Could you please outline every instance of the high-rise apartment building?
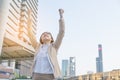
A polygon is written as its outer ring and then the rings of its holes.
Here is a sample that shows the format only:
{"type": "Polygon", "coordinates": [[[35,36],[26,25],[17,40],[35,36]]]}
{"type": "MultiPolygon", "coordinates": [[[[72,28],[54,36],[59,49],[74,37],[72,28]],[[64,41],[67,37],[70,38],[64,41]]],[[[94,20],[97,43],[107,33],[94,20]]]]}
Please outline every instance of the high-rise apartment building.
{"type": "Polygon", "coordinates": [[[33,57],[33,53],[35,52],[34,48],[31,45],[31,44],[28,34],[28,27],[30,27],[31,26],[33,30],[33,33],[36,34],[37,22],[38,5],[38,0],[9,0],[8,2],[5,0],[0,0],[1,5],[0,8],[1,13],[0,15],[2,23],[0,23],[1,31],[0,29],[0,34],[4,36],[0,36],[0,40],[2,41],[0,45],[1,46],[3,47],[1,48],[0,48],[1,53],[0,57],[3,59],[17,58],[21,58],[26,57],[26,58],[33,57]],[[31,23],[27,23],[29,22],[29,18],[31,18],[32,22],[31,23]],[[1,17],[3,16],[7,16],[8,17],[1,17]],[[6,5],[5,7],[4,9],[4,5],[6,5]],[[28,14],[31,13],[31,15],[28,14]],[[4,14],[5,12],[5,15],[4,14]]]}
{"type": "Polygon", "coordinates": [[[75,57],[70,57],[70,64],[69,69],[70,67],[69,72],[69,74],[71,77],[77,75],[75,74],[76,72],[76,61],[75,57]]]}
{"type": "Polygon", "coordinates": [[[63,77],[74,77],[76,74],[76,62],[75,57],[71,57],[67,60],[66,58],[66,60],[62,60],[62,73],[63,77]]]}
{"type": "MultiPolygon", "coordinates": [[[[25,30],[29,27],[31,26],[33,29],[34,34],[36,34],[37,23],[37,19],[38,7],[38,0],[21,0],[21,6],[20,10],[21,8],[20,17],[20,22],[19,26],[20,24],[20,29],[19,38],[20,38],[26,41],[29,41],[29,37],[28,39],[26,34],[28,33],[26,32],[28,31],[23,31],[25,30]],[[28,23],[28,17],[31,17],[32,21],[31,25],[32,23],[32,25],[29,26],[30,23],[28,23]],[[31,11],[31,15],[27,15],[30,14],[27,12],[31,11]]],[[[18,61],[19,64],[18,65],[19,67],[18,68],[20,71],[20,75],[30,76],[30,70],[32,63],[32,61],[26,60],[24,61],[18,61]]]]}
{"type": "Polygon", "coordinates": [[[99,55],[96,59],[96,72],[103,72],[103,64],[102,51],[102,45],[100,43],[98,46],[98,51],[99,55]]]}
{"type": "Polygon", "coordinates": [[[62,76],[64,77],[68,76],[68,71],[69,69],[68,64],[68,60],[66,59],[67,60],[62,60],[62,76]]]}
{"type": "MultiPolygon", "coordinates": [[[[20,73],[24,75],[29,75],[29,70],[31,65],[31,61],[27,60],[27,61],[23,59],[33,58],[35,50],[34,49],[31,45],[31,43],[29,39],[28,32],[28,27],[32,27],[34,35],[35,33],[36,35],[37,27],[37,23],[38,5],[38,0],[0,0],[0,21],[3,21],[1,22],[0,23],[0,40],[4,42],[0,42],[0,56],[2,60],[6,59],[8,61],[6,62],[1,61],[0,60],[1,64],[8,66],[12,66],[11,65],[13,62],[19,63],[21,64],[16,65],[19,68],[16,69],[20,69],[20,73]],[[31,25],[28,23],[29,17],[32,20],[31,25]],[[30,15],[29,16],[29,11],[32,14],[30,15]],[[11,62],[11,59],[15,59],[13,60],[11,62]],[[21,61],[21,58],[23,62],[19,62],[21,61]],[[16,60],[17,58],[17,61],[15,61],[16,60]],[[2,38],[1,36],[2,34],[2,38]],[[1,47],[2,45],[2,49],[1,47]]],[[[15,64],[13,65],[14,66],[15,66],[15,64]]]]}

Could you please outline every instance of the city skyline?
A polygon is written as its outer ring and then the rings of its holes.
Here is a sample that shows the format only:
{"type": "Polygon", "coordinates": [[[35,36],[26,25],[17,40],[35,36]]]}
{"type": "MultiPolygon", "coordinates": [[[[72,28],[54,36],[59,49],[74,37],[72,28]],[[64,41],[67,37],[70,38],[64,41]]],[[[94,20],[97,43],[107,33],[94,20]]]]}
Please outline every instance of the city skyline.
{"type": "MultiPolygon", "coordinates": [[[[59,14],[58,10],[59,8],[63,8],[65,12],[64,14],[65,24],[66,25],[65,30],[65,36],[58,52],[58,57],[60,68],[63,59],[67,59],[73,55],[76,59],[76,75],[87,74],[87,72],[96,72],[96,61],[95,63],[96,56],[98,60],[98,61],[102,61],[104,66],[104,72],[113,70],[120,69],[120,63],[119,65],[120,57],[119,59],[120,53],[120,36],[119,38],[120,30],[120,1],[116,0],[102,0],[98,1],[94,0],[91,1],[87,0],[83,0],[65,1],[63,0],[59,1],[55,1],[39,0],[39,8],[38,17],[37,14],[37,8],[32,4],[38,5],[37,2],[38,0],[35,1],[34,3],[33,0],[30,1],[30,5],[28,2],[30,0],[26,0],[25,4],[22,4],[22,7],[20,7],[20,4],[16,4],[16,3],[20,3],[20,1],[24,1],[22,2],[24,3],[25,0],[10,0],[13,1],[10,5],[9,15],[8,13],[7,15],[8,10],[5,14],[7,14],[6,18],[0,19],[4,22],[5,20],[5,26],[7,22],[7,26],[6,33],[8,35],[9,33],[9,37],[7,36],[10,40],[15,38],[16,42],[15,41],[14,46],[16,43],[21,45],[23,43],[17,42],[16,37],[18,38],[18,35],[20,40],[27,41],[26,44],[29,44],[29,38],[25,37],[27,33],[23,33],[23,30],[27,30],[27,28],[23,29],[26,25],[26,22],[22,22],[27,20],[27,11],[30,7],[36,10],[33,10],[32,16],[33,22],[32,24],[33,30],[36,35],[38,42],[42,32],[47,31],[51,32],[53,35],[53,37],[55,40],[59,29],[59,24],[58,22],[59,18],[59,14]],[[102,44],[103,48],[103,58],[98,57],[98,44],[102,44]],[[21,15],[25,14],[25,16],[20,17],[19,13],[21,15]],[[18,31],[20,32],[16,34],[17,30],[18,31]],[[38,26],[36,23],[38,20],[38,26]],[[37,35],[35,32],[37,29],[37,35]],[[39,17],[38,19],[36,18],[39,17]],[[18,23],[21,22],[20,24],[18,23]]],[[[3,46],[3,48],[7,47],[7,48],[11,46],[8,46],[13,44],[7,40],[5,37],[4,41],[4,45],[1,43],[3,46]],[[8,44],[6,46],[6,43],[10,43],[8,44]]],[[[14,57],[15,57],[16,50],[15,53],[9,54],[14,57]]],[[[5,53],[9,53],[9,51],[4,49],[5,53]]],[[[0,32],[4,32],[3,27],[2,27],[0,32]]],[[[8,66],[11,62],[9,61],[8,66]]],[[[31,50],[35,51],[32,49],[31,49],[31,50]]]]}
{"type": "Polygon", "coordinates": [[[120,2],[117,0],[102,0],[98,1],[94,0],[90,1],[91,0],[79,0],[69,1],[65,0],[57,1],[52,1],[43,0],[39,1],[39,15],[38,24],[38,32],[37,37],[39,41],[39,37],[42,32],[47,31],[51,32],[53,35],[54,39],[56,38],[58,31],[58,23],[59,15],[58,10],[59,8],[63,8],[65,12],[64,14],[65,24],[66,25],[65,30],[65,36],[58,52],[58,58],[60,66],[61,64],[62,59],[65,59],[70,57],[71,56],[75,56],[76,58],[76,70],[77,68],[76,74],[78,75],[87,73],[87,71],[91,71],[96,72],[96,64],[95,59],[98,54],[98,44],[102,44],[103,48],[103,52],[104,60],[103,58],[104,71],[110,71],[114,69],[119,69],[120,67],[120,63],[119,65],[120,57],[119,59],[120,53],[120,36],[119,38],[120,30],[120,2]]]}

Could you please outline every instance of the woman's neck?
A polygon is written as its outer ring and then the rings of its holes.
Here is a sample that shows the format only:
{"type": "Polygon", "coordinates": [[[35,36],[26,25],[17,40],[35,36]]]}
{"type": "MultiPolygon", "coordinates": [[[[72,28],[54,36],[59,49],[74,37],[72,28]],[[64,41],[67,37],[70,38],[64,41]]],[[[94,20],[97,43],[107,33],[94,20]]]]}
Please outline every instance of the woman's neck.
{"type": "Polygon", "coordinates": [[[43,45],[50,45],[50,42],[44,42],[43,45]]]}

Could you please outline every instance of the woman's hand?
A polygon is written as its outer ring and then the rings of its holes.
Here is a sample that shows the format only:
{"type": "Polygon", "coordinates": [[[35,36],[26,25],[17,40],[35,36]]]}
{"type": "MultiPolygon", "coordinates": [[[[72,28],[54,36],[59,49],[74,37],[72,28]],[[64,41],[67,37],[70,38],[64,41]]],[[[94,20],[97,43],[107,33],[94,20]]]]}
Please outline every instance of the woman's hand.
{"type": "Polygon", "coordinates": [[[64,10],[63,9],[59,9],[60,18],[64,18],[63,17],[64,10]]]}

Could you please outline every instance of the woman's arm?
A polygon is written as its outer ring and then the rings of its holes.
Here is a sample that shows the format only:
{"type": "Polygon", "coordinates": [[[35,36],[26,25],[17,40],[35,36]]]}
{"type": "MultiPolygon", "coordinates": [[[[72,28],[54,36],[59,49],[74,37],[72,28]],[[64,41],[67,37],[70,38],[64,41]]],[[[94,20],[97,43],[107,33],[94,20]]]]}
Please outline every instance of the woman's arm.
{"type": "Polygon", "coordinates": [[[60,16],[59,25],[59,32],[55,41],[53,45],[56,49],[57,50],[58,50],[61,44],[62,40],[64,36],[65,30],[65,25],[63,17],[63,13],[64,13],[63,9],[59,9],[60,16]]]}

